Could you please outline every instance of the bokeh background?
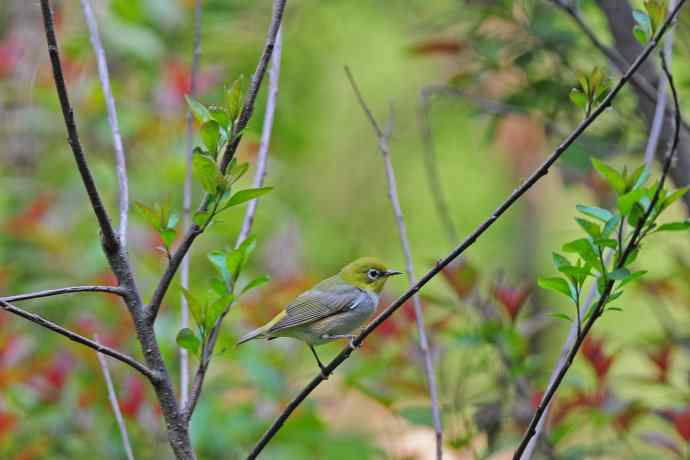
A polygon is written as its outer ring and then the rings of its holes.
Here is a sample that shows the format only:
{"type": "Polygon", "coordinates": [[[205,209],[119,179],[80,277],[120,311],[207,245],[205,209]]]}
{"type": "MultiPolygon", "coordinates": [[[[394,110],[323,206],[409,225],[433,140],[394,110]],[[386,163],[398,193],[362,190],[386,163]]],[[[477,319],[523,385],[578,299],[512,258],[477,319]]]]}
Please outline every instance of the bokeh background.
{"type": "MultiPolygon", "coordinates": [[[[286,8],[279,93],[266,182],[276,189],[261,200],[253,231],[259,243],[246,276],[270,273],[272,281],[244,299],[229,314],[223,330],[225,351],[215,358],[191,431],[200,459],[241,459],[283,406],[317,370],[306,346],[288,339],[231,346],[238,336],[268,319],[295,295],[360,255],[377,255],[394,267],[404,266],[376,139],[350,88],[342,66],[349,65],[374,113],[383,121],[392,102],[395,112],[391,151],[418,277],[454,246],[437,215],[428,182],[420,125],[420,92],[433,85],[449,85],[457,94],[434,94],[426,118],[431,128],[440,180],[458,236],[466,235],[487,216],[583,117],[567,97],[579,71],[598,66],[613,77],[616,73],[563,12],[546,1],[295,1],[286,8]]],[[[553,273],[550,253],[581,233],[573,219],[577,203],[609,205],[611,193],[592,171],[588,159],[596,155],[617,166],[641,164],[647,130],[631,89],[625,89],[614,104],[546,176],[466,253],[466,261],[433,280],[422,293],[438,373],[448,458],[505,458],[521,434],[532,403],[542,391],[570,324],[550,314],[574,314],[564,300],[535,287],[538,275],[553,273]],[[485,302],[498,315],[490,322],[477,315],[476,302],[485,302]],[[517,394],[515,380],[528,379],[532,394],[517,394]],[[509,350],[508,370],[500,361],[498,350],[509,350]]],[[[566,381],[550,423],[550,458],[686,458],[690,433],[687,338],[690,268],[687,232],[652,237],[636,264],[650,273],[618,302],[623,309],[602,318],[566,381]]],[[[99,245],[97,228],[72,160],[52,80],[37,2],[2,0],[0,31],[0,292],[5,295],[66,285],[114,283],[99,245]]],[[[150,204],[167,201],[180,211],[184,173],[186,103],[192,48],[193,0],[111,0],[94,3],[106,50],[128,162],[131,199],[150,204]]],[[[426,459],[433,450],[430,410],[410,305],[389,321],[299,409],[264,453],[266,459],[426,459]]],[[[90,351],[0,312],[0,459],[124,458],[96,355],[90,351]]],[[[83,144],[99,186],[114,216],[118,198],[112,144],[93,52],[78,1],[55,1],[63,64],[83,144]]],[[[223,84],[254,72],[272,9],[269,1],[203,1],[201,66],[198,99],[209,105],[222,101],[223,84]]],[[[30,301],[25,308],[140,357],[127,310],[116,299],[96,293],[30,301]]],[[[143,378],[117,362],[110,365],[137,459],[171,458],[155,396],[143,378]]],[[[233,245],[244,211],[235,207],[196,242],[191,257],[191,287],[203,297],[212,271],[206,253],[233,245]]],[[[149,297],[166,263],[157,234],[132,212],[129,249],[145,298],[149,297]]],[[[176,282],[166,298],[156,330],[169,367],[179,375],[175,337],[179,328],[180,293],[176,282]]],[[[673,67],[683,108],[690,109],[690,15],[684,10],[677,25],[673,67]]],[[[266,97],[265,84],[237,155],[252,164],[246,185],[253,174],[266,97]]],[[[611,35],[601,10],[590,2],[581,2],[583,16],[607,44],[611,35]]],[[[392,300],[407,287],[401,277],[388,282],[385,300],[392,300]]],[[[681,201],[665,219],[682,220],[688,213],[681,201]]],[[[323,358],[334,357],[342,343],[320,347],[323,358]]]]}

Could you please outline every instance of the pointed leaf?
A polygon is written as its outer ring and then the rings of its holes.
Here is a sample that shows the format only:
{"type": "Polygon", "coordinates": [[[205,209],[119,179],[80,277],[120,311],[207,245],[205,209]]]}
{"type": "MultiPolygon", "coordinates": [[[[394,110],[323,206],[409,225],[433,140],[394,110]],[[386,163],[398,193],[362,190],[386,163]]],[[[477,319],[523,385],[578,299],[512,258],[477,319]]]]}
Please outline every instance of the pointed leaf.
{"type": "Polygon", "coordinates": [[[208,151],[214,154],[217,152],[218,146],[218,142],[220,138],[220,131],[218,122],[214,120],[210,120],[202,124],[200,132],[201,138],[208,151]]]}
{"type": "Polygon", "coordinates": [[[615,216],[609,211],[603,208],[586,206],[577,204],[576,207],[577,210],[586,215],[600,220],[605,223],[615,216]]]}
{"type": "Polygon", "coordinates": [[[667,231],[680,231],[687,230],[690,226],[690,220],[682,221],[662,224],[657,228],[656,232],[667,231]]]}
{"type": "Polygon", "coordinates": [[[197,155],[199,154],[193,156],[193,171],[195,176],[206,192],[213,195],[217,192],[217,186],[221,177],[215,162],[211,157],[204,155],[197,155]]]}
{"type": "Polygon", "coordinates": [[[538,284],[541,288],[546,289],[553,290],[562,294],[570,298],[575,301],[576,297],[573,295],[573,291],[570,284],[565,279],[558,277],[538,277],[538,284]]]}
{"type": "Polygon", "coordinates": [[[201,342],[191,329],[187,328],[184,328],[179,331],[177,336],[176,341],[179,347],[185,349],[189,351],[193,354],[198,356],[199,351],[201,346],[201,342]]]}
{"type": "Polygon", "coordinates": [[[593,157],[591,160],[593,166],[599,173],[610,185],[619,195],[625,192],[625,182],[622,175],[612,167],[593,157]]]}
{"type": "Polygon", "coordinates": [[[134,204],[135,211],[150,225],[155,229],[158,229],[160,224],[160,214],[155,211],[150,207],[139,201],[135,201],[134,204]]]}
{"type": "Polygon", "coordinates": [[[575,218],[576,221],[580,226],[586,233],[594,238],[600,237],[601,231],[599,225],[595,224],[595,223],[585,219],[579,218],[575,218]]]}
{"type": "Polygon", "coordinates": [[[190,291],[183,287],[180,287],[187,302],[189,310],[197,325],[202,325],[204,322],[204,310],[203,305],[199,302],[197,298],[192,295],[190,291]]]}
{"type": "Polygon", "coordinates": [[[230,87],[226,89],[225,97],[228,114],[230,121],[234,123],[238,116],[240,112],[242,104],[242,84],[243,76],[240,76],[230,87]]]}
{"type": "Polygon", "coordinates": [[[619,268],[607,274],[607,278],[618,281],[626,279],[631,274],[629,270],[626,268],[619,268]]]}
{"type": "Polygon", "coordinates": [[[225,252],[221,251],[212,251],[207,254],[208,259],[213,265],[226,283],[230,282],[230,272],[227,265],[227,256],[225,252]]]}
{"type": "Polygon", "coordinates": [[[191,111],[195,118],[198,122],[203,123],[207,121],[210,117],[209,112],[205,106],[195,99],[188,95],[185,96],[186,101],[191,111]]]}
{"type": "Polygon", "coordinates": [[[647,189],[639,188],[628,193],[619,196],[618,201],[618,207],[621,215],[628,215],[632,209],[635,204],[645,195],[647,189]]]}
{"type": "Polygon", "coordinates": [[[261,187],[259,188],[252,188],[239,191],[234,194],[227,203],[224,208],[225,209],[251,200],[266,194],[273,190],[273,187],[261,187]]]}
{"type": "Polygon", "coordinates": [[[266,275],[262,275],[247,283],[243,288],[241,292],[243,294],[248,291],[256,288],[270,281],[271,280],[270,276],[266,275]]]}

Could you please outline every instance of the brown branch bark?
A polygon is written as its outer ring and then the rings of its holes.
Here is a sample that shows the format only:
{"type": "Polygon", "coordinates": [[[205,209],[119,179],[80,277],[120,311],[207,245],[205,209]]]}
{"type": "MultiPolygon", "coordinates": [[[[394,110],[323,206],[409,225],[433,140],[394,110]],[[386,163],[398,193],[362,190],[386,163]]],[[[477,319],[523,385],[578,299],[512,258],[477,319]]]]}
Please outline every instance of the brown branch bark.
{"type": "Polygon", "coordinates": [[[0,297],[0,300],[8,302],[14,302],[33,299],[76,293],[89,292],[99,292],[108,293],[124,297],[126,293],[126,291],[120,287],[110,286],[86,285],[88,286],[77,286],[60,288],[33,292],[13,295],[12,296],[0,297]]]}
{"type": "MultiPolygon", "coordinates": [[[[669,18],[661,27],[659,33],[645,48],[598,107],[578,125],[575,129],[526,180],[505,199],[488,218],[479,225],[471,234],[421,278],[416,284],[389,306],[364,329],[353,341],[352,345],[358,346],[380,325],[442,270],[446,266],[467,250],[487,230],[521,197],[547,173],[550,168],[561,156],[611,104],[620,91],[629,81],[632,75],[637,71],[654,49],[670,24],[669,18]]],[[[259,440],[248,456],[248,460],[256,458],[275,435],[298,406],[341,364],[348,359],[354,350],[353,346],[347,346],[292,400],[259,440]]],[[[675,16],[686,0],[681,0],[678,7],[672,12],[670,18],[675,16]]]]}
{"type": "Polygon", "coordinates": [[[28,312],[15,306],[0,298],[0,306],[4,311],[16,315],[65,337],[72,341],[88,347],[107,355],[127,364],[142,374],[150,380],[157,381],[160,377],[153,371],[135,359],[118,351],[100,344],[67,329],[36,314],[28,312]]]}

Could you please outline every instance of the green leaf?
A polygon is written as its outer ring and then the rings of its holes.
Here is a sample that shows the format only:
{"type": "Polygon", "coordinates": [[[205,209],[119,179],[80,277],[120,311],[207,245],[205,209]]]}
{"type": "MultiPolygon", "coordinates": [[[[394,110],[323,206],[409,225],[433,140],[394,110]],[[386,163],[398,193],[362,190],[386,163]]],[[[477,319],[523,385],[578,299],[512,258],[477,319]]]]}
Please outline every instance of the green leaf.
{"type": "Polygon", "coordinates": [[[214,120],[210,120],[202,124],[200,132],[201,138],[204,144],[209,151],[215,154],[218,148],[218,142],[220,135],[219,124],[214,120]]]}
{"type": "Polygon", "coordinates": [[[243,294],[248,291],[256,288],[270,281],[271,280],[270,276],[266,275],[262,275],[247,283],[243,288],[241,292],[243,294]]]}
{"type": "Polygon", "coordinates": [[[169,250],[176,236],[176,230],[171,228],[170,228],[163,230],[159,231],[159,234],[164,245],[169,250]]]}
{"type": "Polygon", "coordinates": [[[620,212],[623,216],[627,215],[631,211],[633,207],[646,193],[646,189],[642,188],[637,189],[622,195],[618,199],[618,207],[620,212]]]}
{"type": "Polygon", "coordinates": [[[667,196],[663,201],[662,209],[666,208],[683,196],[690,190],[690,185],[679,189],[667,196]]]}
{"type": "Polygon", "coordinates": [[[577,210],[586,215],[600,220],[605,223],[606,223],[615,216],[609,211],[603,208],[586,206],[577,204],[576,207],[577,210]]]}
{"type": "Polygon", "coordinates": [[[195,99],[188,95],[185,96],[186,101],[191,111],[198,122],[203,123],[207,121],[210,117],[209,112],[205,106],[195,99]]]}
{"type": "Polygon", "coordinates": [[[576,297],[574,294],[574,290],[569,282],[564,279],[560,277],[538,277],[538,284],[541,288],[555,291],[561,293],[575,301],[576,297]]]}
{"type": "Polygon", "coordinates": [[[592,164],[595,169],[610,185],[616,193],[621,194],[625,192],[625,182],[622,175],[617,171],[613,168],[606,164],[595,158],[591,159],[592,164]]]}
{"type": "Polygon", "coordinates": [[[645,33],[647,38],[651,38],[652,28],[652,24],[650,18],[647,13],[638,9],[634,9],[632,13],[633,17],[636,22],[645,33]]]}
{"type": "Polygon", "coordinates": [[[242,104],[242,84],[243,76],[240,76],[230,87],[226,89],[225,96],[226,103],[228,114],[230,121],[234,122],[237,118],[240,112],[242,104]]]}
{"type": "Polygon", "coordinates": [[[587,96],[583,93],[581,89],[577,88],[572,88],[569,94],[570,99],[579,109],[585,110],[587,106],[588,102],[587,96]]]}
{"type": "Polygon", "coordinates": [[[620,222],[620,218],[621,217],[616,214],[611,217],[606,223],[602,231],[602,237],[607,238],[608,238],[613,231],[617,228],[620,222]]]}
{"type": "Polygon", "coordinates": [[[645,163],[635,170],[633,174],[626,179],[626,190],[631,191],[639,188],[646,183],[650,176],[650,172],[645,163]]]}
{"type": "Polygon", "coordinates": [[[179,221],[179,214],[176,212],[171,212],[168,217],[167,221],[167,225],[166,225],[168,229],[174,229],[177,225],[179,221]]]}
{"type": "Polygon", "coordinates": [[[237,279],[241,271],[242,266],[245,258],[241,250],[234,249],[227,253],[226,258],[226,262],[228,270],[233,281],[237,279]]]}
{"type": "Polygon", "coordinates": [[[624,310],[620,307],[613,306],[605,308],[605,311],[617,311],[621,312],[624,310]]]}
{"type": "Polygon", "coordinates": [[[592,237],[595,238],[599,237],[601,234],[601,230],[598,225],[593,222],[580,218],[575,218],[576,221],[585,232],[592,237]]]}
{"type": "Polygon", "coordinates": [[[228,201],[223,208],[224,209],[241,204],[266,194],[273,190],[273,187],[261,187],[259,188],[254,188],[246,189],[236,192],[228,201]]]}
{"type": "Polygon", "coordinates": [[[629,270],[626,268],[619,268],[607,274],[608,279],[610,279],[620,281],[626,279],[631,274],[629,270]]]}
{"type": "Polygon", "coordinates": [[[568,260],[568,259],[561,255],[555,252],[552,253],[553,262],[555,267],[560,270],[562,267],[566,267],[571,266],[571,264],[568,260]]]}
{"type": "Polygon", "coordinates": [[[197,298],[192,295],[190,291],[183,287],[181,287],[182,292],[187,302],[189,310],[197,325],[204,325],[204,310],[203,305],[199,302],[197,298]]]}
{"type": "Polygon", "coordinates": [[[205,211],[196,211],[194,214],[192,219],[195,224],[200,227],[203,227],[206,223],[209,217],[209,212],[205,211]]]}
{"type": "Polygon", "coordinates": [[[217,187],[221,178],[220,173],[215,162],[211,157],[204,155],[197,155],[199,154],[193,156],[193,170],[194,174],[206,192],[213,195],[217,192],[217,187]]]}
{"type": "Polygon", "coordinates": [[[591,273],[591,265],[586,265],[584,266],[572,266],[562,267],[558,270],[565,275],[570,279],[575,282],[580,286],[584,281],[591,273]]]}
{"type": "Polygon", "coordinates": [[[134,201],[134,207],[135,211],[150,225],[155,229],[159,229],[160,225],[160,214],[150,207],[138,201],[134,201]]]}
{"type": "Polygon", "coordinates": [[[231,281],[230,274],[227,264],[227,257],[225,252],[216,250],[217,251],[212,251],[207,254],[208,259],[213,265],[221,276],[223,280],[227,283],[231,281]]]}
{"type": "Polygon", "coordinates": [[[243,256],[245,262],[251,254],[256,248],[256,240],[257,240],[255,235],[250,235],[237,247],[243,256]]]}
{"type": "Polygon", "coordinates": [[[594,250],[590,241],[586,238],[582,238],[566,243],[562,248],[563,251],[569,253],[575,253],[579,255],[584,261],[596,266],[599,264],[598,257],[594,250]]]}
{"type": "Polygon", "coordinates": [[[621,288],[627,284],[628,284],[640,278],[648,272],[644,270],[640,270],[642,271],[637,271],[630,274],[620,282],[619,288],[621,288]]]}
{"type": "Polygon", "coordinates": [[[177,336],[176,341],[179,347],[185,349],[189,351],[193,354],[198,356],[199,351],[201,346],[201,342],[191,329],[187,328],[184,328],[179,331],[177,336]]]}
{"type": "Polygon", "coordinates": [[[235,299],[235,296],[232,294],[227,294],[227,295],[220,297],[209,306],[206,321],[206,327],[209,331],[212,328],[220,317],[230,306],[235,299]]]}
{"type": "Polygon", "coordinates": [[[656,33],[663,22],[666,16],[666,2],[661,0],[645,0],[644,3],[645,8],[650,18],[652,34],[656,34],[656,33]]]}
{"type": "Polygon", "coordinates": [[[646,32],[638,25],[635,25],[633,29],[633,34],[636,40],[642,45],[646,45],[649,40],[648,40],[646,32]]]}
{"type": "Polygon", "coordinates": [[[230,122],[226,109],[221,107],[215,106],[209,106],[208,110],[212,119],[216,121],[220,127],[227,130],[229,126],[230,122]]]}
{"type": "Polygon", "coordinates": [[[572,322],[572,318],[568,315],[564,313],[554,312],[550,312],[552,313],[548,313],[548,315],[555,318],[564,320],[570,322],[572,322]]]}
{"type": "Polygon", "coordinates": [[[667,231],[680,231],[687,230],[690,226],[690,220],[668,223],[660,225],[656,230],[656,232],[667,231]]]}
{"type": "Polygon", "coordinates": [[[233,162],[228,169],[228,171],[226,174],[226,181],[231,185],[241,178],[245,174],[249,168],[249,163],[245,162],[245,163],[238,164],[235,162],[233,162]]]}
{"type": "Polygon", "coordinates": [[[601,247],[607,247],[613,249],[617,249],[618,244],[616,240],[608,238],[599,238],[594,240],[594,244],[601,247]]]}

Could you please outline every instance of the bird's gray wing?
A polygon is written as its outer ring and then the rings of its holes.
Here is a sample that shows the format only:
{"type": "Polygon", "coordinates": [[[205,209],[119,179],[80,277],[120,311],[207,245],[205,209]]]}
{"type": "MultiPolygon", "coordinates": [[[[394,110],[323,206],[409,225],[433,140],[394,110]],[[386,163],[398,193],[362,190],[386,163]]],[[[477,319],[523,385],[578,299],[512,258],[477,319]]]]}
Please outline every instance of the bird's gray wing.
{"type": "Polygon", "coordinates": [[[304,293],[295,299],[286,309],[286,315],[269,329],[270,333],[288,328],[307,324],[333,315],[351,308],[355,306],[360,302],[366,299],[366,293],[350,286],[322,286],[323,283],[316,286],[311,290],[304,293]],[[326,287],[329,289],[320,290],[326,287]]]}

